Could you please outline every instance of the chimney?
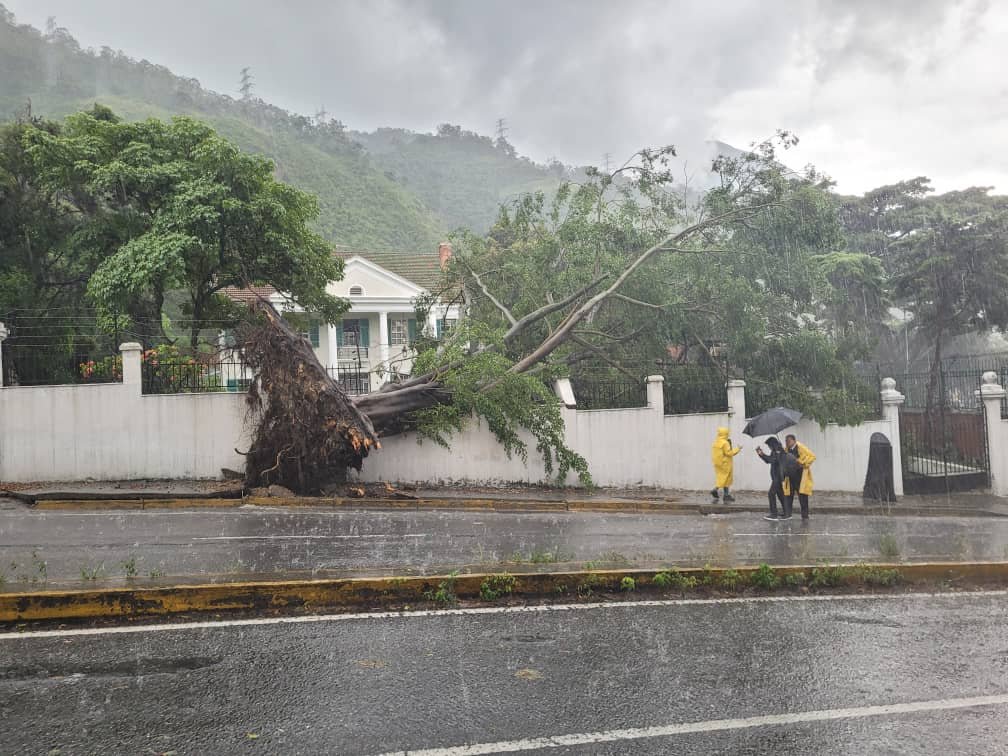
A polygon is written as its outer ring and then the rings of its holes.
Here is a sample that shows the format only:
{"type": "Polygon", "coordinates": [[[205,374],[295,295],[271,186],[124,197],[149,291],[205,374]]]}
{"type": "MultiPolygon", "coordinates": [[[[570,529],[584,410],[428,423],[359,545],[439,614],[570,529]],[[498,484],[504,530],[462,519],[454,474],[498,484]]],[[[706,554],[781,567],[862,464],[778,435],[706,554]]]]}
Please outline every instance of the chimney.
{"type": "Polygon", "coordinates": [[[452,245],[448,242],[442,242],[439,244],[438,253],[441,270],[445,270],[452,255],[452,245]]]}

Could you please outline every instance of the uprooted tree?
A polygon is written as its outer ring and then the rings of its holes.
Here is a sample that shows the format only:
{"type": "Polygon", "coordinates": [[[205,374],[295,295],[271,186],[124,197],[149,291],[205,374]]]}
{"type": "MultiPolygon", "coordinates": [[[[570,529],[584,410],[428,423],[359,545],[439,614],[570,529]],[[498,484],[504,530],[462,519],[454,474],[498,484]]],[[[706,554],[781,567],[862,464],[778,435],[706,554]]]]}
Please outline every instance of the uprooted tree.
{"type": "Polygon", "coordinates": [[[488,235],[461,234],[441,298],[460,302],[464,317],[445,337],[419,336],[411,378],[386,384],[379,391],[351,398],[329,377],[308,344],[264,301],[241,328],[239,342],[246,361],[260,375],[260,384],[248,397],[257,424],[247,459],[248,484],[280,483],[299,491],[314,491],[362,464],[381,436],[408,429],[443,445],[475,415],[484,421],[509,454],[528,455],[525,439],[531,436],[547,470],[563,481],[571,472],[590,482],[586,461],[566,446],[560,409],[549,386],[551,378],[576,372],[587,363],[626,373],[627,356],[660,357],[674,341],[694,342],[706,350],[713,335],[722,335],[739,354],[781,360],[781,382],[791,381],[805,397],[818,396],[819,405],[801,407],[824,415],[823,392],[809,393],[810,384],[822,388],[842,374],[844,361],[817,323],[830,286],[814,257],[836,245],[836,216],[817,175],[799,176],[781,169],[773,145],[793,142],[787,133],[740,156],[715,160],[716,185],[698,199],[673,178],[670,162],[675,149],[646,150],[612,173],[590,172],[585,183],[564,185],[549,203],[542,195],[527,196],[501,211],[500,219],[488,235]]]}

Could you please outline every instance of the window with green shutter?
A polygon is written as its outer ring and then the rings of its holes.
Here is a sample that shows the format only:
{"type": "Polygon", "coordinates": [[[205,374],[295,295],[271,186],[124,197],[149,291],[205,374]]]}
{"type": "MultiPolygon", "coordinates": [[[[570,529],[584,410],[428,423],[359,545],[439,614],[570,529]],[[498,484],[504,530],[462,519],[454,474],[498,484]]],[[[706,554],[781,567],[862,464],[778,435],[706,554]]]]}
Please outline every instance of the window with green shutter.
{"type": "Polygon", "coordinates": [[[417,322],[415,318],[410,318],[407,321],[408,345],[409,343],[411,345],[415,343],[417,336],[417,322]]]}
{"type": "Polygon", "coordinates": [[[312,319],[309,326],[308,338],[313,348],[319,348],[320,344],[320,321],[312,319]]]}

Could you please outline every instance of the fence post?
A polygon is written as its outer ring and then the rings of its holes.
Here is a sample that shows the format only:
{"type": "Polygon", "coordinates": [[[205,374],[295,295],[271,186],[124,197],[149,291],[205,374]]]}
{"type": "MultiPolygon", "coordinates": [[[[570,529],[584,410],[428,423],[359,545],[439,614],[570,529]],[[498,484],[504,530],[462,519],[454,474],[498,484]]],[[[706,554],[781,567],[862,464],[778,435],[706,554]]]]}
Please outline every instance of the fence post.
{"type": "Polygon", "coordinates": [[[974,393],[983,401],[991,484],[991,489],[994,494],[1000,496],[1008,496],[1008,438],[1004,422],[1001,418],[1001,404],[1006,395],[1006,391],[998,382],[998,375],[992,371],[983,373],[980,389],[974,393]]]}
{"type": "Polygon", "coordinates": [[[2,345],[8,336],[9,332],[4,323],[0,321],[0,387],[3,387],[4,383],[4,375],[2,357],[2,345]]]}
{"type": "Polygon", "coordinates": [[[142,394],[142,370],[141,366],[142,358],[142,345],[133,341],[119,345],[122,361],[122,377],[124,386],[135,386],[136,395],[142,394]]]}
{"type": "Polygon", "coordinates": [[[558,378],[554,384],[554,392],[563,405],[569,409],[576,409],[576,397],[573,391],[572,385],[569,378],[558,378]]]}
{"type": "Polygon", "coordinates": [[[646,394],[648,407],[657,412],[659,416],[664,416],[664,375],[651,375],[646,377],[646,394]]]}
{"type": "Polygon", "coordinates": [[[902,451],[899,414],[901,406],[904,402],[905,396],[896,389],[896,382],[891,376],[880,380],[880,394],[882,409],[882,417],[889,425],[889,439],[892,445],[893,457],[893,472],[894,492],[896,496],[902,496],[904,492],[903,481],[902,451]]]}
{"type": "Polygon", "coordinates": [[[737,418],[743,423],[739,428],[744,427],[746,416],[746,408],[745,393],[746,383],[744,380],[734,379],[727,382],[726,386],[728,410],[729,415],[733,418],[737,418]]]}

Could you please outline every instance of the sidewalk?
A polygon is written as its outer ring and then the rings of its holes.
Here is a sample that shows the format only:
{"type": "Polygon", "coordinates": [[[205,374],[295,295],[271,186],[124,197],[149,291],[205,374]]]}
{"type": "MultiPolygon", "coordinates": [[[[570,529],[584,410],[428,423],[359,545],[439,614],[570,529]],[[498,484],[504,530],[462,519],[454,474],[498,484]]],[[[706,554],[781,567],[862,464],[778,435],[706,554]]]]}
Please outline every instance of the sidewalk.
{"type": "MultiPolygon", "coordinates": [[[[578,510],[695,512],[701,514],[740,512],[762,513],[767,508],[765,492],[737,491],[735,503],[713,502],[706,492],[654,489],[564,489],[541,487],[492,487],[461,486],[436,488],[396,488],[391,500],[346,498],[298,497],[289,503],[299,506],[411,509],[411,501],[417,502],[413,509],[474,508],[538,511],[578,510]]],[[[209,504],[223,496],[236,496],[235,483],[218,481],[162,481],[82,482],[78,481],[13,485],[8,487],[21,495],[44,497],[56,491],[62,500],[77,494],[82,498],[134,501],[157,500],[154,509],[168,506],[195,507],[197,503],[187,504],[187,499],[205,496],[209,504]]],[[[888,515],[977,516],[1008,517],[1008,500],[983,492],[954,493],[947,496],[904,496],[895,504],[866,503],[859,495],[850,493],[818,492],[813,496],[813,511],[823,514],[883,513],[888,515]]],[[[253,496],[244,502],[282,507],[286,503],[280,498],[253,496]]],[[[88,504],[88,509],[102,509],[101,504],[96,502],[88,504]]],[[[234,505],[238,502],[216,501],[217,506],[234,505]]],[[[107,508],[129,508],[129,503],[112,506],[107,508]]],[[[0,509],[6,502],[0,497],[0,509]]]]}
{"type": "MultiPolygon", "coordinates": [[[[448,510],[362,510],[247,506],[197,510],[41,511],[10,503],[0,511],[0,592],[36,591],[52,586],[90,587],[236,581],[270,578],[443,574],[453,570],[473,572],[679,566],[807,565],[819,562],[940,562],[1008,560],[1008,518],[965,516],[889,516],[882,514],[824,514],[826,497],[814,499],[812,521],[766,522],[758,513],[738,511],[713,515],[598,512],[508,512],[448,510]]],[[[740,497],[739,506],[759,500],[755,495],[740,497]]]]}

